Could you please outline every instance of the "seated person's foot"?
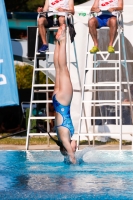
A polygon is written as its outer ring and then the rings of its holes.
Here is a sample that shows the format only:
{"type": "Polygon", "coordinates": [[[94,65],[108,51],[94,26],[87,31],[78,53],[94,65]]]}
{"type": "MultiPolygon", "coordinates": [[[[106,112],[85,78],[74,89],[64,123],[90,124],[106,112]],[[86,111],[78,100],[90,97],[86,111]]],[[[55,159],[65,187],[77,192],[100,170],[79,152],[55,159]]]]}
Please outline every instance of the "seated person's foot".
{"type": "Polygon", "coordinates": [[[39,50],[38,51],[38,52],[42,53],[46,53],[44,52],[48,51],[48,45],[44,44],[43,44],[39,50]]]}
{"type": "Polygon", "coordinates": [[[108,52],[111,53],[115,53],[115,50],[113,46],[108,46],[108,52]]]}
{"type": "Polygon", "coordinates": [[[92,54],[99,52],[99,50],[97,46],[94,46],[90,51],[90,53],[94,53],[92,54]]]}
{"type": "Polygon", "coordinates": [[[60,41],[59,42],[64,39],[65,39],[66,35],[66,25],[64,24],[61,26],[60,26],[56,35],[56,40],[60,41]]]}

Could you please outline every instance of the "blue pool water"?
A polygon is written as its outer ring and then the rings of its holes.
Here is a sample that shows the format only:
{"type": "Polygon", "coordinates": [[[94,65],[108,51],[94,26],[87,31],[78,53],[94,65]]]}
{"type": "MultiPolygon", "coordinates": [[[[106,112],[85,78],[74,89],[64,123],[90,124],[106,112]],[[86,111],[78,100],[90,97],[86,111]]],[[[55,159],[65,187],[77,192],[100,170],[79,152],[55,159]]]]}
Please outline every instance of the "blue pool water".
{"type": "Polygon", "coordinates": [[[63,162],[63,156],[57,151],[27,151],[29,152],[21,151],[0,151],[0,200],[42,200],[46,199],[51,200],[57,200],[55,199],[64,200],[87,200],[85,199],[94,200],[113,200],[120,199],[125,200],[129,199],[133,200],[133,151],[99,151],[86,149],[82,152],[77,152],[77,156],[78,160],[83,156],[83,160],[80,159],[80,164],[75,165],[70,165],[63,162]]]}

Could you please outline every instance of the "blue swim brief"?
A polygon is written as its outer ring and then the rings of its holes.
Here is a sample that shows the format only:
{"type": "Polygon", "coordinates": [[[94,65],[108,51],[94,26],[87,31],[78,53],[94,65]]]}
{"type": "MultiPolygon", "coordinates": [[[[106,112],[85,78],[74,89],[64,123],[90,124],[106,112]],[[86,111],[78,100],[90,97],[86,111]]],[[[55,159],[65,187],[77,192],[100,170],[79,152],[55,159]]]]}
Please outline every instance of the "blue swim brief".
{"type": "Polygon", "coordinates": [[[104,27],[108,25],[107,24],[108,20],[112,17],[116,17],[113,15],[101,15],[96,17],[98,21],[98,28],[104,27]]]}
{"type": "Polygon", "coordinates": [[[52,97],[53,103],[54,108],[57,113],[60,113],[61,117],[62,115],[63,120],[62,124],[59,125],[54,128],[58,129],[57,128],[62,126],[68,128],[70,132],[70,136],[72,137],[74,133],[74,129],[71,118],[70,113],[70,105],[65,106],[60,104],[57,100],[56,97],[56,95],[55,95],[52,97]]]}

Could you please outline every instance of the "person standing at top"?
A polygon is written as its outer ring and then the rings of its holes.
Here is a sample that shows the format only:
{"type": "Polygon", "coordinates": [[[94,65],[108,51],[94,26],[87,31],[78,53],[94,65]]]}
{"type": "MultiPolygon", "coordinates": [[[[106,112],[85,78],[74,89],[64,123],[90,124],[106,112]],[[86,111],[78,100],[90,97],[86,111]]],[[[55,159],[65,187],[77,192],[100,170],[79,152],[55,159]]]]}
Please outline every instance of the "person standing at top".
{"type": "MultiPolygon", "coordinates": [[[[65,22],[65,17],[62,12],[67,12],[73,14],[74,14],[74,1],[72,0],[57,0],[59,1],[53,0],[46,0],[44,6],[45,7],[38,7],[37,12],[46,12],[48,11],[59,12],[58,15],[59,15],[58,19],[59,23],[60,26],[64,24],[65,22]]],[[[46,53],[44,52],[48,51],[48,42],[46,38],[46,28],[52,27],[53,25],[53,14],[51,13],[47,14],[49,15],[44,14],[40,15],[40,18],[38,20],[38,25],[39,31],[43,44],[39,50],[37,51],[41,53],[46,53]]]]}
{"type": "Polygon", "coordinates": [[[117,17],[117,11],[119,11],[123,10],[123,0],[95,0],[93,5],[91,9],[91,12],[93,12],[97,13],[97,16],[95,17],[93,17],[88,21],[89,31],[93,40],[94,44],[93,48],[90,51],[90,53],[95,53],[99,51],[98,44],[97,34],[97,30],[95,29],[100,28],[106,26],[110,27],[109,28],[109,41],[108,52],[110,53],[114,53],[115,51],[114,46],[113,48],[113,43],[116,35],[117,29],[117,20],[116,15],[117,17]],[[102,14],[102,11],[106,11],[108,12],[103,12],[102,14]]]}

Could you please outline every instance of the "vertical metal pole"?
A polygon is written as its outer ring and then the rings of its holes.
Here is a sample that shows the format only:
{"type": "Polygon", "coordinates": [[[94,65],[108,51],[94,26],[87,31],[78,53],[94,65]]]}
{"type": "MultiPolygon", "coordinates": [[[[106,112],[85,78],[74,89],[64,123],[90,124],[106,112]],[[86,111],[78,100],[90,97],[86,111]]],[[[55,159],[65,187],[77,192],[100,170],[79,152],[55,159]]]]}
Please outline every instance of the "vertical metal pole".
{"type": "Polygon", "coordinates": [[[38,38],[39,32],[37,27],[36,34],[36,39],[35,46],[34,61],[33,72],[32,83],[31,92],[30,107],[29,113],[28,124],[27,131],[26,146],[26,150],[28,150],[29,146],[29,138],[30,128],[31,130],[30,118],[32,114],[32,101],[34,97],[34,87],[33,86],[35,82],[35,70],[37,63],[37,54],[36,54],[38,46],[38,38]]]}
{"type": "MultiPolygon", "coordinates": [[[[118,73],[117,68],[117,63],[115,63],[115,80],[116,84],[118,80],[117,71],[118,73]]],[[[118,89],[116,85],[115,87],[115,91],[116,89],[115,94],[115,101],[116,101],[120,98],[118,97],[119,95],[117,89],[118,89]]],[[[118,114],[118,104],[119,103],[115,102],[115,115],[117,118],[118,114]]],[[[118,125],[118,119],[116,119],[116,125],[118,125]]]]}
{"type": "MultiPolygon", "coordinates": [[[[46,91],[46,100],[48,101],[49,97],[48,88],[49,90],[48,84],[48,80],[49,76],[48,75],[48,71],[46,71],[46,85],[47,83],[46,89],[47,93],[46,91]]],[[[49,103],[47,102],[46,105],[46,111],[48,117],[49,115],[49,103]]],[[[51,132],[50,131],[49,118],[48,120],[47,118],[47,132],[51,132]]],[[[50,55],[46,54],[46,68],[50,67],[49,66],[48,63],[49,65],[48,60],[48,56],[50,55]]],[[[50,144],[49,138],[50,139],[48,135],[47,137],[48,147],[50,144]]]]}
{"type": "MultiPolygon", "coordinates": [[[[97,76],[97,71],[95,70],[93,70],[93,81],[95,85],[97,80],[95,79],[97,79],[96,74],[97,76]]],[[[94,90],[93,95],[93,99],[95,102],[96,98],[96,86],[93,86],[93,90],[94,90]]],[[[94,101],[93,106],[93,117],[95,117],[96,113],[96,104],[94,101]]],[[[96,54],[94,54],[94,66],[92,67],[96,68],[97,67],[96,54]]],[[[93,133],[95,133],[95,119],[93,119],[93,133]]],[[[93,146],[95,146],[95,138],[93,135],[93,146]]]]}
{"type": "Polygon", "coordinates": [[[133,114],[132,101],[130,89],[129,82],[129,78],[127,65],[126,58],[126,53],[125,48],[124,35],[122,31],[121,36],[122,42],[122,46],[124,58],[124,65],[126,76],[127,82],[127,86],[129,98],[130,106],[130,110],[132,122],[133,125],[133,114]]]}
{"type": "Polygon", "coordinates": [[[119,119],[120,127],[120,139],[119,148],[121,151],[122,147],[122,110],[121,95],[121,83],[122,85],[121,78],[121,44],[120,46],[121,43],[120,38],[121,40],[120,35],[120,28],[118,25],[118,42],[119,56],[119,101],[120,99],[119,103],[120,101],[119,110],[120,114],[119,112],[120,120],[119,119]]]}
{"type": "Polygon", "coordinates": [[[82,88],[80,76],[79,69],[77,56],[76,51],[75,41],[73,41],[74,54],[75,54],[76,65],[78,76],[80,88],[81,91],[82,88]]]}
{"type": "MultiPolygon", "coordinates": [[[[35,84],[39,84],[39,71],[35,72],[36,76],[35,84]]],[[[37,117],[39,114],[39,104],[37,104],[37,117]]],[[[39,59],[37,57],[37,68],[39,68],[39,59]]],[[[39,94],[37,92],[36,96],[36,100],[39,100],[39,94]]],[[[36,124],[37,126],[37,121],[39,120],[36,120],[36,124]]],[[[38,90],[40,89],[38,88],[37,88],[38,90]]]]}
{"type": "MultiPolygon", "coordinates": [[[[125,46],[124,33],[123,20],[123,16],[121,13],[121,23],[122,21],[121,34],[122,45],[124,60],[124,66],[126,75],[127,83],[128,92],[130,105],[130,110],[132,122],[133,125],[133,114],[132,101],[130,89],[129,82],[128,67],[127,69],[126,55],[125,46]]],[[[133,135],[132,137],[132,151],[133,149],[133,135]]]]}
{"type": "MultiPolygon", "coordinates": [[[[87,71],[86,70],[87,66],[88,54],[87,52],[86,57],[86,61],[84,69],[83,77],[81,87],[82,88],[81,91],[81,97],[80,112],[80,116],[79,120],[78,133],[77,147],[79,150],[80,136],[82,121],[84,121],[80,118],[83,116],[83,112],[85,117],[86,116],[85,109],[85,104],[83,103],[84,99],[84,95],[85,97],[84,93],[85,89],[86,75],[87,71]]],[[[88,36],[87,51],[88,52],[89,38],[89,34],[88,36]]],[[[88,133],[88,128],[86,120],[85,121],[87,131],[88,133]]],[[[90,145],[90,140],[89,143],[90,145]]]]}

